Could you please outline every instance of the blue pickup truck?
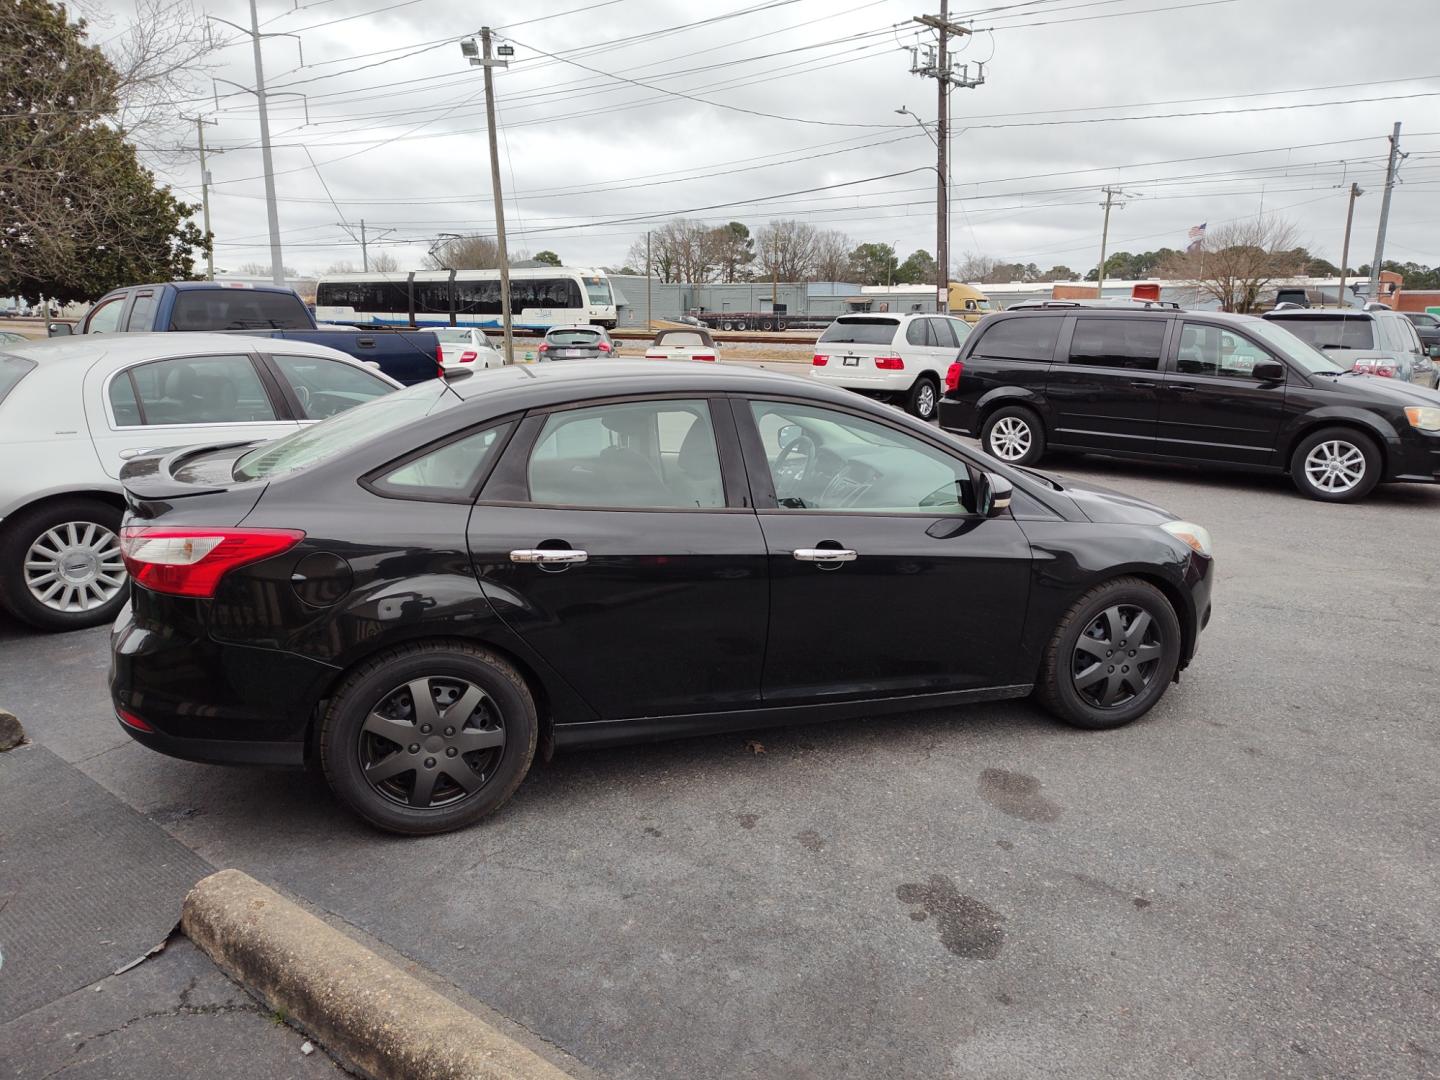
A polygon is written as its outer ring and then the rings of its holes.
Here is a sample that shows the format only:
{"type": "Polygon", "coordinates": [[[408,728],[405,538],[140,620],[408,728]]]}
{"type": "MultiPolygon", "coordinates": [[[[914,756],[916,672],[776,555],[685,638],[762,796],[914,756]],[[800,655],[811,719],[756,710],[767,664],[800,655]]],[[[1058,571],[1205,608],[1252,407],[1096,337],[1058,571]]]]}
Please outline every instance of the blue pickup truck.
{"type": "Polygon", "coordinates": [[[253,336],[268,336],[325,345],[375,365],[387,375],[408,386],[438,376],[440,369],[440,346],[433,331],[318,327],[309,308],[294,290],[282,286],[229,282],[194,281],[131,286],[106,293],[77,325],[60,322],[50,324],[50,335],[138,332],[240,332],[253,336]]]}

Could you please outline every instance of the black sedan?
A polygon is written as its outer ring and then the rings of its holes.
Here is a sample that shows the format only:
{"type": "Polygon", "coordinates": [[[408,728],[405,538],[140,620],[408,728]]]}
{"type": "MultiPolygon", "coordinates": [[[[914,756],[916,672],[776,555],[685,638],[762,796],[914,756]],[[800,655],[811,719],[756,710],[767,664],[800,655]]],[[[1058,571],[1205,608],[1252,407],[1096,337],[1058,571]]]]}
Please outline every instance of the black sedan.
{"type": "Polygon", "coordinates": [[[207,762],[320,765],[339,799],[370,823],[399,833],[433,833],[466,825],[499,807],[523,779],[536,752],[1034,695],[1051,713],[1080,728],[1114,728],[1146,714],[1190,660],[1210,612],[1212,563],[1206,530],[1133,498],[1005,466],[898,412],[847,393],[776,374],[689,363],[620,363],[503,368],[413,387],[271,444],[191,448],[137,459],[128,466],[123,552],[135,585],[113,633],[112,695],[119,722],[135,739],[163,753],[207,762]]]}

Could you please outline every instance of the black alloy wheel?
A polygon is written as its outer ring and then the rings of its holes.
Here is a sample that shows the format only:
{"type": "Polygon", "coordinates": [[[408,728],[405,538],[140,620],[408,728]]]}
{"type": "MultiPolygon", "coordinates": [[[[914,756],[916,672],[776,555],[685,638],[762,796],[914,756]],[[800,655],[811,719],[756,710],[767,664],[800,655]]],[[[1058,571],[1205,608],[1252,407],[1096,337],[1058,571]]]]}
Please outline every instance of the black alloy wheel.
{"type": "Polygon", "coordinates": [[[1179,662],[1180,622],[1166,597],[1155,586],[1135,578],[1121,578],[1096,586],[1079,599],[1061,620],[1045,652],[1035,694],[1051,712],[1074,726],[1090,729],[1121,727],[1146,713],[1164,694],[1179,662]]]}
{"type": "Polygon", "coordinates": [[[533,699],[523,678],[503,659],[486,650],[461,643],[440,642],[412,645],[391,651],[361,666],[341,685],[321,723],[319,741],[322,770],[338,798],[362,818],[384,830],[411,835],[444,832],[473,823],[498,808],[511,795],[529,769],[539,729],[533,699]]]}

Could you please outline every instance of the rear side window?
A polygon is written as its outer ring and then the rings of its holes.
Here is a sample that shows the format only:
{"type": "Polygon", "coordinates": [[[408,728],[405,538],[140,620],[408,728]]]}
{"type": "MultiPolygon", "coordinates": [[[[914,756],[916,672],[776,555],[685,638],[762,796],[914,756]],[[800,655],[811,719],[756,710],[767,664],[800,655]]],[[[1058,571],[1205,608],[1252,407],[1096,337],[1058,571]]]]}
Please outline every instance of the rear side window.
{"type": "Polygon", "coordinates": [[[263,422],[276,420],[275,410],[250,358],[245,355],[217,355],[175,358],[141,364],[117,375],[111,382],[110,395],[118,426],[144,426],[263,422]],[[131,383],[128,395],[121,383],[131,383]]]}
{"type": "Polygon", "coordinates": [[[212,289],[187,289],[178,291],[172,311],[169,330],[174,331],[204,331],[258,329],[312,329],[312,324],[308,312],[297,295],[229,287],[212,289]]]}
{"type": "Polygon", "coordinates": [[[1376,347],[1373,320],[1368,316],[1359,316],[1311,317],[1273,317],[1266,320],[1278,324],[1306,343],[1321,349],[1372,349],[1376,347]]]}
{"type": "Polygon", "coordinates": [[[374,481],[372,486],[380,493],[402,497],[450,499],[473,490],[482,472],[493,458],[497,448],[512,425],[507,423],[474,433],[416,458],[390,471],[374,481]]]}
{"type": "Polygon", "coordinates": [[[1088,318],[1082,316],[1077,320],[1069,352],[1069,364],[1152,371],[1158,370],[1165,333],[1165,321],[1157,320],[1088,318]]]}
{"type": "Polygon", "coordinates": [[[152,329],[154,313],[157,302],[156,294],[152,291],[146,291],[137,294],[126,323],[126,332],[147,332],[152,329]]]}
{"type": "Polygon", "coordinates": [[[1052,360],[1061,323],[1059,318],[1021,316],[998,321],[984,330],[974,350],[974,355],[988,358],[1048,362],[1052,360]]]}
{"type": "Polygon", "coordinates": [[[0,404],[4,400],[24,376],[36,366],[33,361],[13,356],[0,355],[0,404]]]}
{"type": "Polygon", "coordinates": [[[899,321],[891,318],[857,319],[837,319],[824,332],[818,340],[823,343],[878,345],[889,345],[893,341],[899,321]]]}
{"type": "Polygon", "coordinates": [[[396,388],[384,380],[345,362],[325,357],[275,355],[273,359],[282,376],[293,389],[302,409],[304,419],[317,420],[324,419],[391,392],[396,388]]]}
{"type": "Polygon", "coordinates": [[[935,343],[932,335],[926,331],[930,324],[930,320],[922,319],[915,319],[910,322],[906,330],[906,340],[908,344],[915,346],[929,346],[935,343]]]}

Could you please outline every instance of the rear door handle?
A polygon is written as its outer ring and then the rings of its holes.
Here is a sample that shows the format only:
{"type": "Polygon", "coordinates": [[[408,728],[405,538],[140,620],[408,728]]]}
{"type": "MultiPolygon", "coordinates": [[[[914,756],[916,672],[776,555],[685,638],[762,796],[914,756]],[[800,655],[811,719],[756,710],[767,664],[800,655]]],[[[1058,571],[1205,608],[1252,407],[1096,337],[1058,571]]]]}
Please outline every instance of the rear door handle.
{"type": "Polygon", "coordinates": [[[588,553],[582,550],[568,549],[520,549],[510,552],[510,561],[519,564],[568,564],[583,563],[588,560],[588,553]]]}
{"type": "Polygon", "coordinates": [[[155,448],[128,448],[120,451],[118,456],[123,460],[127,460],[147,454],[153,453],[155,448]]]}
{"type": "Polygon", "coordinates": [[[858,558],[858,554],[855,550],[832,548],[813,548],[809,549],[795,549],[792,553],[795,560],[814,562],[852,562],[858,558]]]}
{"type": "Polygon", "coordinates": [[[357,346],[362,347],[373,347],[375,343],[375,339],[372,337],[361,337],[357,339],[357,346]]]}
{"type": "Polygon", "coordinates": [[[1179,393],[1189,393],[1194,392],[1196,388],[1190,385],[1170,383],[1166,383],[1164,387],[1168,390],[1179,393]]]}

